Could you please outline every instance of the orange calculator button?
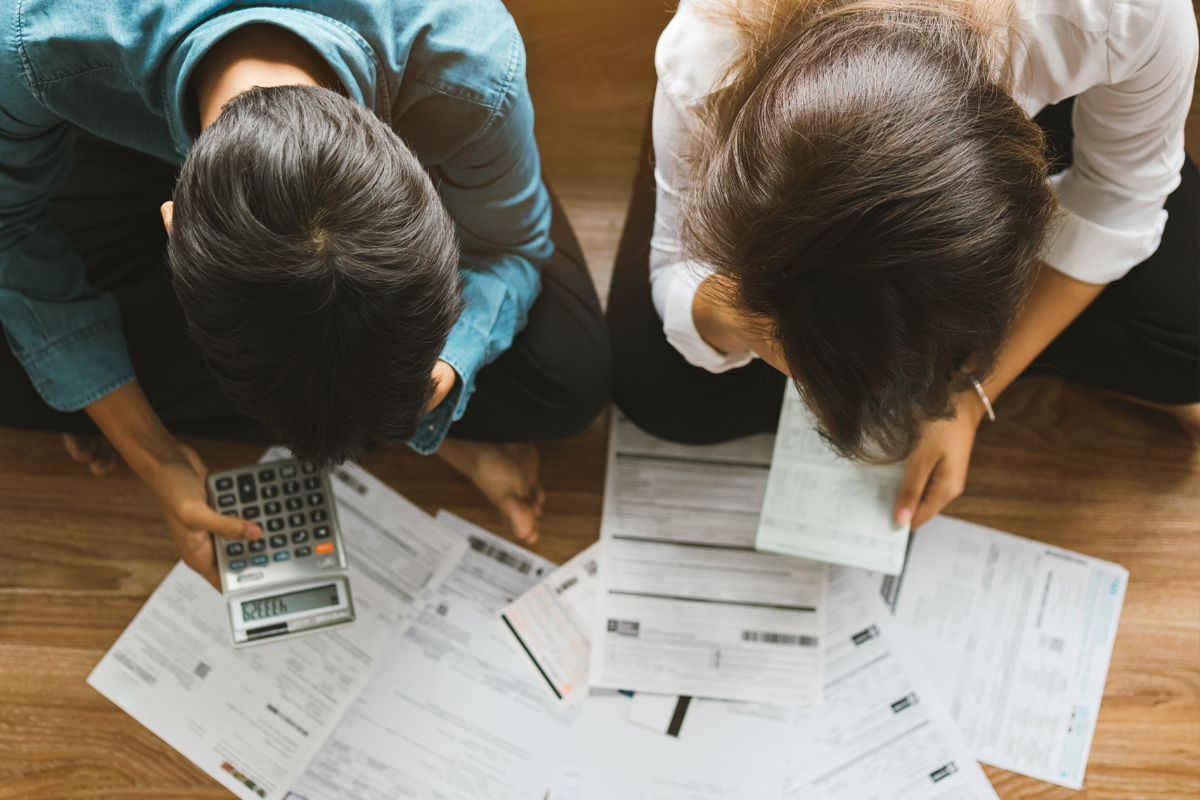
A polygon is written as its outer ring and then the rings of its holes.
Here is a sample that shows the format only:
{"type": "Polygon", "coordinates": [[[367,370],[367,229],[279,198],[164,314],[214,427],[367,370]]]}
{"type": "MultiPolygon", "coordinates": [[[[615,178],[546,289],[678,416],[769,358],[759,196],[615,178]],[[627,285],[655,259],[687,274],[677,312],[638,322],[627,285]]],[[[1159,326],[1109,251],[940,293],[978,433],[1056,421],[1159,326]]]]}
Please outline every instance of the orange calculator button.
{"type": "Polygon", "coordinates": [[[334,544],[331,542],[322,542],[315,545],[315,549],[317,553],[328,553],[334,551],[334,544]]]}

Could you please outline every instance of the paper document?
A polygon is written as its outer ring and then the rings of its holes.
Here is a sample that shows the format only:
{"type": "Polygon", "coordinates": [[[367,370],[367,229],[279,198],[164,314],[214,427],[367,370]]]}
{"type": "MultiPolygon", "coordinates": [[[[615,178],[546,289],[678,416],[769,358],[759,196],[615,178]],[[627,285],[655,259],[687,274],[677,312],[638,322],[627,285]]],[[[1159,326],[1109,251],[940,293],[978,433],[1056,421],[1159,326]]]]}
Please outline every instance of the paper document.
{"type": "Polygon", "coordinates": [[[550,793],[550,800],[777,800],[781,795],[788,750],[790,709],[757,704],[694,699],[688,706],[686,721],[676,737],[630,723],[627,719],[639,695],[632,698],[607,690],[594,690],[581,704],[581,713],[571,729],[561,767],[550,793]]]}
{"type": "MultiPolygon", "coordinates": [[[[851,576],[863,572],[835,566],[831,571],[826,641],[826,682],[823,706],[813,709],[722,703],[728,713],[741,705],[743,715],[787,721],[786,727],[729,723],[727,736],[769,751],[781,740],[787,743],[785,782],[776,793],[754,795],[763,800],[779,797],[831,800],[994,800],[996,795],[905,644],[899,639],[887,609],[872,599],[851,576]]],[[[629,705],[628,720],[689,743],[696,712],[704,713],[712,702],[637,693],[629,705]]],[[[689,764],[712,755],[685,753],[689,764]]],[[[678,765],[666,765],[663,769],[678,770],[678,765]]]]}
{"type": "Polygon", "coordinates": [[[353,626],[236,650],[230,644],[228,613],[222,596],[182,562],[177,564],[89,676],[90,684],[216,780],[244,800],[282,798],[369,679],[388,640],[411,623],[466,549],[463,541],[360,468],[350,465],[338,469],[343,478],[332,481],[345,543],[358,620],[353,626]]]}
{"type": "Polygon", "coordinates": [[[892,574],[900,573],[904,560],[910,527],[895,525],[893,510],[904,475],[904,462],[892,465],[861,464],[838,457],[816,431],[814,418],[803,404],[794,385],[788,381],[755,543],[759,550],[781,553],[892,574]]]}
{"type": "MultiPolygon", "coordinates": [[[[860,591],[850,568],[836,567],[831,570],[824,701],[820,708],[794,710],[785,799],[853,800],[997,800],[993,788],[935,694],[932,686],[883,605],[860,591]]],[[[691,720],[684,720],[684,735],[691,720]]]]}
{"type": "Polygon", "coordinates": [[[500,610],[555,567],[552,563],[443,511],[437,518],[461,534],[470,547],[415,624],[383,654],[379,670],[293,790],[292,800],[398,800],[541,800],[558,764],[569,723],[578,708],[562,709],[502,634],[496,618],[500,610]]]}
{"type": "Polygon", "coordinates": [[[590,634],[595,605],[599,545],[597,542],[548,575],[502,611],[500,621],[504,629],[557,699],[570,702],[587,693],[587,675],[590,652],[590,634]]]}
{"type": "Polygon", "coordinates": [[[882,579],[887,599],[895,608],[895,619],[921,660],[976,757],[989,764],[1075,789],[1081,789],[1128,579],[1128,571],[1119,565],[940,515],[915,532],[908,564],[899,579],[882,579]]]}
{"type": "Polygon", "coordinates": [[[601,540],[597,610],[593,620],[589,682],[593,686],[659,693],[786,704],[813,704],[820,701],[827,564],[754,551],[754,535],[768,470],[771,438],[761,436],[704,447],[677,445],[649,436],[616,412],[611,427],[601,540]]]}

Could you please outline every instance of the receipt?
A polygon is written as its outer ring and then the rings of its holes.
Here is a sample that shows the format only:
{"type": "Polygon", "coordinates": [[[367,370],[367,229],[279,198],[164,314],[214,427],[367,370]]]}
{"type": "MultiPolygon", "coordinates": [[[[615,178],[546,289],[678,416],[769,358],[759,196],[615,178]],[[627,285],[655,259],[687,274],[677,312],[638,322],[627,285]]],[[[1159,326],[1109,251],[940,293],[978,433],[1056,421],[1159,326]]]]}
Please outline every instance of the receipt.
{"type": "Polygon", "coordinates": [[[905,571],[898,579],[875,577],[875,586],[895,608],[895,621],[913,646],[976,757],[989,764],[1075,789],[1081,789],[1128,579],[1128,571],[1116,564],[940,515],[916,531],[905,571]]]}
{"type": "Polygon", "coordinates": [[[815,430],[815,421],[800,398],[794,385],[788,382],[755,544],[759,550],[776,552],[892,574],[899,573],[903,565],[910,526],[896,526],[892,511],[904,476],[904,464],[882,465],[861,464],[838,457],[815,430]]]}
{"type": "Polygon", "coordinates": [[[345,478],[333,480],[358,620],[352,626],[235,650],[229,642],[227,607],[221,595],[182,562],[176,565],[90,675],[87,682],[243,800],[282,798],[371,676],[388,641],[411,625],[463,553],[466,543],[362,469],[349,464],[339,469],[345,478]]]}
{"type": "Polygon", "coordinates": [[[588,664],[590,653],[590,630],[595,607],[599,543],[595,543],[557,569],[503,610],[500,617],[501,624],[519,650],[528,660],[557,699],[571,702],[586,693],[588,664]]]}
{"type": "Polygon", "coordinates": [[[656,693],[787,704],[814,704],[820,701],[827,564],[754,551],[754,535],[768,471],[771,437],[762,436],[704,447],[676,445],[648,435],[617,412],[611,426],[601,543],[597,611],[593,619],[589,681],[592,686],[656,693]]]}
{"type": "Polygon", "coordinates": [[[408,632],[393,642],[381,659],[381,667],[292,791],[291,800],[397,800],[526,800],[543,797],[558,763],[566,733],[577,710],[560,707],[537,676],[505,639],[496,619],[501,609],[554,569],[554,564],[443,511],[437,519],[458,532],[469,545],[461,561],[408,632]]]}

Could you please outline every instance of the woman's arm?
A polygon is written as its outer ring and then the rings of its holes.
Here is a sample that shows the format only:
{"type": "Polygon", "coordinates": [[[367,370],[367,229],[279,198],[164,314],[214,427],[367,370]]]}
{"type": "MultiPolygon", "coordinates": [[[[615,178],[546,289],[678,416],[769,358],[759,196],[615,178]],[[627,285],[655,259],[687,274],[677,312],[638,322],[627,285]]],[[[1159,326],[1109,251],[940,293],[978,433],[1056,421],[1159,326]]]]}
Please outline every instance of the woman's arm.
{"type": "MultiPolygon", "coordinates": [[[[895,516],[900,525],[910,522],[915,529],[963,492],[971,452],[978,425],[986,413],[982,402],[973,389],[955,396],[956,415],[952,418],[929,423],[920,442],[906,461],[906,475],[895,506],[895,516]]],[[[1008,339],[999,354],[996,368],[983,385],[985,393],[993,402],[1029,365],[1103,290],[1104,284],[1083,283],[1043,264],[1008,339]]]]}

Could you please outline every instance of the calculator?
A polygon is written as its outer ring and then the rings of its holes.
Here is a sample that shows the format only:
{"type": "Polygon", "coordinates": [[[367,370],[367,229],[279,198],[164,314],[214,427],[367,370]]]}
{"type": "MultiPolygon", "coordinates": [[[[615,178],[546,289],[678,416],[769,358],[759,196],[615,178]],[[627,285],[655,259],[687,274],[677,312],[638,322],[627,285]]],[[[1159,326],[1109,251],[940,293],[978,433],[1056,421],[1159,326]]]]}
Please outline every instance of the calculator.
{"type": "Polygon", "coordinates": [[[233,646],[240,647],[352,624],[355,619],[344,545],[339,527],[332,488],[326,472],[307,462],[285,459],[209,474],[206,480],[209,505],[221,513],[249,520],[261,526],[264,536],[257,540],[227,540],[213,535],[219,573],[229,613],[233,646]]]}

